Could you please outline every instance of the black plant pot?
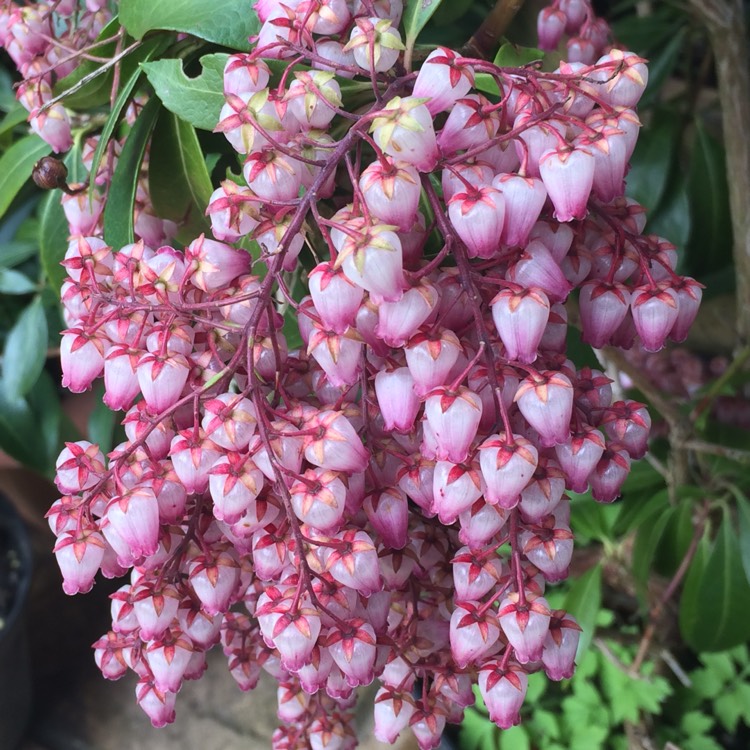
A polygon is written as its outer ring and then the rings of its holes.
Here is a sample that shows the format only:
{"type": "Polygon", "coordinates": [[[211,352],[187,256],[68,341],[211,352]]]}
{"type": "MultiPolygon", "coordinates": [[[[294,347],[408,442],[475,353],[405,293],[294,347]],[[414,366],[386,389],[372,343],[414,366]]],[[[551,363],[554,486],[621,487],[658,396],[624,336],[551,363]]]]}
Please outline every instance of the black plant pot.
{"type": "Polygon", "coordinates": [[[28,647],[24,618],[32,571],[32,552],[28,534],[20,518],[11,504],[4,496],[0,494],[0,749],[12,750],[18,746],[25,732],[31,708],[31,677],[28,647]]]}

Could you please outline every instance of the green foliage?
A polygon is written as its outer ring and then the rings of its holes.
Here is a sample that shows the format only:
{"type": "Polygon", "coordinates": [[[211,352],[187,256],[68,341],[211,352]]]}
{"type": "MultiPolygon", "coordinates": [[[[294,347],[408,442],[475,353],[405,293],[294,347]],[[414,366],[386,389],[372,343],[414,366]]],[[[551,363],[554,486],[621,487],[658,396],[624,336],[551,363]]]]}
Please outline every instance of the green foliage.
{"type": "Polygon", "coordinates": [[[154,0],[121,0],[119,4],[120,22],[133,37],[139,39],[152,30],[168,30],[190,34],[206,41],[215,43],[232,49],[246,51],[250,50],[249,37],[258,34],[260,26],[256,15],[246,0],[223,0],[220,6],[200,0],[170,0],[170,2],[154,2],[154,0]]]}
{"type": "Polygon", "coordinates": [[[647,664],[640,675],[631,673],[628,668],[634,655],[635,648],[608,640],[597,648],[585,652],[573,677],[559,683],[550,683],[539,673],[529,676],[529,689],[522,713],[522,725],[503,732],[490,722],[479,695],[476,707],[467,709],[460,739],[463,750],[534,747],[546,750],[561,750],[569,748],[583,748],[595,750],[619,750],[623,748],[625,723],[638,723],[643,715],[660,715],[666,700],[673,694],[673,688],[665,678],[654,673],[654,664],[647,664]]]}
{"type": "Polygon", "coordinates": [[[442,0],[407,0],[402,20],[406,47],[412,49],[420,33],[435,12],[441,4],[442,0]]]}
{"type": "Polygon", "coordinates": [[[149,165],[149,187],[151,199],[154,207],[160,217],[186,223],[184,230],[187,237],[191,238],[211,228],[204,214],[205,208],[208,204],[213,188],[207,167],[194,127],[170,112],[162,111],[153,133],[152,144],[153,153],[159,153],[159,158],[151,161],[149,165]]]}
{"type": "Polygon", "coordinates": [[[12,400],[25,396],[36,382],[41,373],[46,357],[48,334],[46,318],[42,305],[41,298],[37,296],[23,311],[8,335],[3,353],[1,388],[7,397],[12,400]]]}
{"type": "Polygon", "coordinates": [[[0,218],[6,213],[13,200],[27,181],[35,163],[44,156],[51,152],[51,148],[37,135],[31,134],[13,144],[3,155],[0,159],[0,218]]]}
{"type": "Polygon", "coordinates": [[[120,247],[134,241],[133,225],[134,221],[133,212],[137,185],[146,148],[160,109],[159,99],[151,99],[139,114],[128,136],[117,163],[108,194],[104,215],[104,237],[106,242],[115,247],[120,247]]]}
{"type": "Polygon", "coordinates": [[[150,83],[166,108],[194,127],[212,131],[218,123],[220,110],[224,104],[223,87],[223,70],[229,55],[217,53],[200,57],[201,72],[198,76],[188,77],[184,72],[181,61],[177,59],[164,59],[142,64],[150,83]]]}
{"type": "Polygon", "coordinates": [[[571,583],[564,602],[564,608],[575,616],[582,630],[577,651],[577,658],[581,659],[587,651],[593,635],[601,604],[602,570],[601,565],[596,565],[571,583]]]}
{"type": "Polygon", "coordinates": [[[680,627],[684,639],[694,649],[706,652],[723,650],[745,642],[750,638],[750,583],[744,572],[736,527],[730,511],[725,507],[715,540],[705,555],[705,561],[696,557],[690,569],[696,579],[683,592],[681,603],[680,627]]]}

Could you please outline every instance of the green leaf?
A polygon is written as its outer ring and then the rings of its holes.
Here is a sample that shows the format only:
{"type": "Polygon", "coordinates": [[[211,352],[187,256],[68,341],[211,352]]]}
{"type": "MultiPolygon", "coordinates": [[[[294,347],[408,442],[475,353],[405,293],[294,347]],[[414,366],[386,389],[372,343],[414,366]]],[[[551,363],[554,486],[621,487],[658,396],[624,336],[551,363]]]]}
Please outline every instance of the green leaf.
{"type": "Polygon", "coordinates": [[[475,88],[478,90],[491,95],[499,96],[500,90],[496,80],[490,74],[482,73],[475,74],[475,88]]]}
{"type": "MultiPolygon", "coordinates": [[[[688,26],[684,25],[677,32],[669,35],[656,55],[649,55],[649,78],[647,88],[639,103],[639,108],[644,108],[656,101],[658,97],[662,92],[662,86],[672,73],[682,55],[688,26]]],[[[641,25],[649,25],[641,20],[641,25]]]]}
{"type": "Polygon", "coordinates": [[[733,735],[736,732],[737,726],[741,717],[747,709],[745,705],[743,695],[738,691],[723,692],[714,702],[713,707],[717,717],[724,728],[733,735]]]}
{"type": "Polygon", "coordinates": [[[740,554],[746,577],[750,582],[750,500],[743,494],[738,491],[735,495],[737,506],[739,525],[739,540],[740,554]]]}
{"type": "MultiPolygon", "coordinates": [[[[561,739],[560,721],[556,714],[540,708],[535,707],[533,711],[532,720],[534,728],[541,736],[541,740],[561,739]]],[[[542,744],[546,747],[546,741],[542,744]]]]}
{"type": "Polygon", "coordinates": [[[493,61],[498,67],[522,67],[526,65],[544,59],[544,53],[541,49],[517,45],[510,42],[505,42],[499,49],[493,61]]]}
{"type": "Polygon", "coordinates": [[[122,0],[119,4],[120,21],[129,33],[138,40],[150,31],[159,29],[191,34],[207,41],[216,43],[235,50],[249,51],[251,46],[248,40],[250,36],[256,35],[260,29],[260,23],[248,0],[223,0],[218,4],[207,3],[202,0],[170,0],[170,2],[154,2],[154,0],[122,0]]]}
{"type": "Polygon", "coordinates": [[[149,191],[154,208],[160,217],[173,220],[183,225],[187,236],[191,238],[210,229],[210,225],[203,214],[212,194],[212,184],[200,144],[193,126],[182,120],[173,113],[163,110],[154,130],[149,162],[149,191]]]}
{"type": "Polygon", "coordinates": [[[607,658],[603,658],[601,664],[601,680],[604,691],[607,696],[614,723],[618,724],[624,721],[637,722],[641,711],[657,715],[660,711],[660,704],[671,694],[672,689],[667,680],[661,677],[654,677],[647,679],[634,676],[624,672],[607,658]]]}
{"type": "Polygon", "coordinates": [[[23,396],[31,390],[39,377],[45,362],[48,342],[48,331],[46,318],[42,304],[41,297],[37,297],[21,314],[8,335],[3,355],[2,370],[2,387],[5,394],[11,399],[23,396]]]}
{"type": "Polygon", "coordinates": [[[166,59],[142,64],[150,83],[166,108],[190,124],[198,128],[211,131],[217,126],[221,109],[225,102],[223,94],[223,70],[229,55],[217,53],[200,57],[202,72],[197,77],[188,77],[183,70],[181,59],[166,59]]]}
{"type": "Polygon", "coordinates": [[[594,633],[596,618],[601,605],[601,593],[602,571],[601,565],[597,564],[572,583],[565,599],[565,609],[575,617],[582,629],[577,652],[577,659],[581,658],[586,652],[594,633]]]}
{"type": "Polygon", "coordinates": [[[730,682],[736,677],[737,673],[732,659],[729,653],[725,652],[707,653],[701,654],[700,658],[706,669],[716,676],[724,685],[730,682]]]}
{"type": "Polygon", "coordinates": [[[667,506],[659,514],[649,519],[649,523],[644,525],[638,530],[633,548],[633,555],[632,572],[641,599],[645,601],[647,593],[646,589],[654,557],[664,531],[676,511],[674,507],[667,506]]]}
{"type": "Polygon", "coordinates": [[[4,215],[15,197],[30,177],[34,166],[38,160],[51,152],[51,147],[38,136],[33,134],[27,136],[16,142],[5,152],[0,160],[0,218],[4,215]]]}
{"type": "Polygon", "coordinates": [[[38,248],[35,242],[19,240],[5,242],[0,242],[0,264],[6,268],[11,268],[19,264],[35,255],[38,248]]]}
{"type": "Polygon", "coordinates": [[[730,648],[750,639],[750,586],[742,568],[738,541],[729,512],[725,512],[723,520],[719,528],[716,539],[696,582],[687,582],[681,599],[680,627],[685,641],[698,652],[718,651],[730,648]]]}
{"type": "Polygon", "coordinates": [[[666,577],[671,577],[676,571],[686,553],[695,532],[693,520],[696,503],[702,501],[706,494],[696,487],[692,488],[681,488],[679,505],[665,528],[653,561],[653,567],[657,572],[666,577]]]}
{"type": "Polygon", "coordinates": [[[580,533],[592,540],[601,541],[609,540],[612,536],[611,531],[612,522],[617,516],[619,509],[618,505],[597,503],[590,495],[573,495],[573,500],[571,504],[571,526],[577,537],[580,533]]]}
{"type": "Polygon", "coordinates": [[[524,727],[519,726],[515,726],[500,732],[500,740],[499,744],[500,750],[530,750],[531,744],[528,733],[524,727]]]}
{"type": "Polygon", "coordinates": [[[637,146],[631,160],[631,167],[627,177],[627,195],[631,197],[651,211],[657,207],[663,196],[678,144],[681,120],[677,113],[664,109],[656,111],[650,126],[639,135],[637,146]]]}
{"type": "Polygon", "coordinates": [[[690,711],[683,715],[680,724],[682,731],[691,736],[703,735],[710,731],[715,722],[713,718],[708,716],[700,711],[690,711]]]}
{"type": "Polygon", "coordinates": [[[110,187],[104,214],[104,239],[110,245],[117,248],[134,241],[134,205],[137,184],[146,147],[161,106],[159,100],[155,98],[149,101],[140,113],[128,136],[117,163],[110,187]]]}
{"type": "MultiPolygon", "coordinates": [[[[132,73],[121,88],[102,129],[93,157],[89,173],[96,176],[102,158],[112,135],[119,121],[123,111],[131,99],[134,90],[143,74],[142,66],[148,63],[142,63],[132,73]]],[[[161,48],[152,43],[149,50],[144,56],[144,60],[150,60],[161,48]]]]}
{"type": "Polygon", "coordinates": [[[57,192],[50,192],[41,202],[39,211],[40,225],[40,259],[46,277],[50,286],[59,294],[62,285],[66,277],[66,272],[60,264],[64,258],[68,243],[67,239],[69,230],[67,221],[57,192]]]}
{"type": "Polygon", "coordinates": [[[0,293],[14,295],[21,295],[30,293],[36,290],[36,284],[21,272],[6,268],[0,267],[0,293]]]}
{"type": "Polygon", "coordinates": [[[38,434],[42,441],[36,441],[35,446],[44,449],[46,472],[49,476],[54,476],[55,462],[62,447],[61,440],[62,411],[59,395],[52,378],[46,370],[43,370],[33,389],[29,392],[28,401],[34,416],[38,434]]]}
{"type": "Polygon", "coordinates": [[[29,116],[29,112],[24,107],[19,104],[9,111],[0,123],[0,135],[3,135],[22,123],[26,122],[29,116]]]}
{"type": "Polygon", "coordinates": [[[7,397],[0,388],[0,447],[11,456],[23,464],[42,472],[46,470],[45,456],[38,448],[39,438],[37,420],[25,399],[18,397],[7,397]]]}
{"type": "Polygon", "coordinates": [[[117,424],[117,413],[109,409],[102,400],[104,393],[104,386],[102,381],[95,386],[95,405],[89,417],[88,424],[88,439],[99,446],[105,455],[113,449],[113,443],[114,431],[117,424]]]}
{"type": "Polygon", "coordinates": [[[635,497],[626,494],[624,501],[620,504],[620,511],[613,525],[613,535],[618,536],[623,536],[644,525],[653,516],[669,505],[669,491],[665,489],[653,494],[647,490],[635,493],[635,497]]]}
{"type": "Polygon", "coordinates": [[[689,271],[698,277],[721,268],[732,262],[732,235],[724,149],[721,143],[710,135],[699,118],[695,123],[695,136],[687,181],[691,216],[693,220],[689,241],[686,248],[689,271]]]}
{"type": "Polygon", "coordinates": [[[402,22],[407,48],[413,48],[415,42],[419,34],[441,4],[442,0],[407,0],[402,22]]]}
{"type": "Polygon", "coordinates": [[[497,726],[485,716],[470,708],[465,712],[463,720],[461,724],[459,735],[461,748],[465,750],[479,750],[486,746],[494,749],[495,746],[494,739],[498,731],[497,726]]]}

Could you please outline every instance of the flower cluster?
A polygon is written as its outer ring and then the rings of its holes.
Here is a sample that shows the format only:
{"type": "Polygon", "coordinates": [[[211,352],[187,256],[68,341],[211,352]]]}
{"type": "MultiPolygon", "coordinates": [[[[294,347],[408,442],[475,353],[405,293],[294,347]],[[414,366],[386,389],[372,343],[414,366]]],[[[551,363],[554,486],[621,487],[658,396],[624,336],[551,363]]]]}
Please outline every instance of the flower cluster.
{"type": "Polygon", "coordinates": [[[3,0],[0,4],[0,47],[5,49],[24,78],[17,90],[17,99],[30,114],[29,121],[33,129],[58,153],[67,151],[73,145],[70,116],[61,102],[53,102],[53,84],[72,72],[79,63],[80,50],[94,41],[112,16],[105,0],[87,0],[85,10],[79,11],[77,0],[61,0],[51,3],[41,2],[19,6],[9,0],[3,0]]]}
{"type": "Polygon", "coordinates": [[[645,211],[623,195],[626,170],[641,126],[634,110],[647,82],[645,61],[613,48],[587,2],[557,2],[539,18],[544,44],[556,44],[564,30],[592,45],[552,72],[531,68],[504,69],[441,47],[429,54],[416,75],[402,72],[399,0],[260,0],[255,6],[262,25],[254,52],[229,56],[224,75],[225,103],[218,126],[241,159],[241,174],[220,184],[207,206],[213,237],[200,236],[182,250],[140,231],[140,241],[119,249],[106,246],[95,223],[73,225],[63,297],[67,325],[61,345],[64,384],[77,393],[103,375],[106,405],[122,412],[127,440],[107,456],[89,442],[69,443],[58,460],[57,484],[63,494],[49,512],[66,593],[87,592],[98,574],[130,577],[112,598],[112,630],[95,644],[97,663],[110,680],[135,671],[138,702],[158,727],[174,719],[175,698],[184,680],[201,677],[207,650],[220,642],[239,687],[251,690],[263,669],[279,682],[277,748],[353,746],[352,713],[358,686],[380,681],[375,703],[376,737],[391,743],[408,726],[423,749],[436,747],[446,722],[459,722],[477,683],[493,720],[503,729],[518,723],[529,673],[542,670],[555,681],[572,675],[580,628],[569,614],[549,608],[544,587],[565,578],[573,550],[568,492],[591,491],[600,502],[614,502],[632,462],[645,454],[651,420],[642,403],[614,400],[610,380],[600,371],[577,366],[567,356],[568,315],[575,309],[586,343],[658,351],[667,339],[683,340],[700,304],[701,285],[675,274],[676,249],[665,239],[644,234],[645,211]],[[347,78],[365,79],[373,101],[350,112],[345,106],[347,78]],[[294,296],[301,278],[310,294],[294,296]]]}

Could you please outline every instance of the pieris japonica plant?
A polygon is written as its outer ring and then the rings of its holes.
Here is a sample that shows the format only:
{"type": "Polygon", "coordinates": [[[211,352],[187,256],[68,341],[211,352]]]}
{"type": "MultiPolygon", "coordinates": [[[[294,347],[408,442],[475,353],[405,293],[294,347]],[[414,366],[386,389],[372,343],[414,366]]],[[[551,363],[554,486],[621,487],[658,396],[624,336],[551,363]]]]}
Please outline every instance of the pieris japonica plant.
{"type": "MultiPolygon", "coordinates": [[[[436,747],[446,724],[459,722],[477,684],[493,721],[503,729],[518,723],[529,674],[542,670],[555,681],[572,675],[580,630],[573,613],[550,609],[544,589],[566,577],[573,550],[568,492],[591,490],[599,502],[614,502],[633,462],[646,453],[650,420],[643,404],[615,399],[609,377],[567,358],[569,316],[589,345],[660,350],[667,339],[683,341],[700,303],[701,285],[676,273],[676,249],[664,238],[644,234],[645,210],[624,195],[626,175],[640,125],[635,109],[648,81],[646,61],[617,47],[606,24],[594,16],[589,0],[556,0],[539,15],[539,45],[551,50],[567,37],[567,57],[554,71],[535,65],[507,68],[443,46],[416,58],[412,34],[419,11],[392,0],[260,0],[243,11],[258,22],[248,50],[224,55],[215,131],[227,139],[233,165],[205,203],[206,231],[192,234],[190,220],[161,215],[153,202],[147,120],[160,90],[122,89],[116,54],[111,86],[123,127],[98,134],[95,118],[79,130],[88,181],[69,187],[63,164],[50,157],[38,166],[37,182],[62,189],[69,234],[61,296],[66,323],[60,346],[64,386],[78,394],[103,377],[105,405],[118,413],[126,439],[107,454],[87,440],[68,444],[58,458],[56,482],[61,494],[48,513],[66,593],[86,593],[98,574],[123,579],[112,599],[112,629],[94,644],[96,662],[108,680],[136,673],[136,699],[156,727],[172,722],[181,685],[204,674],[207,650],[219,645],[241,690],[251,690],[264,670],[278,681],[279,719],[273,747],[335,750],[354,746],[353,713],[358,687],[377,681],[375,735],[388,743],[409,728],[423,750],[436,747]],[[112,209],[119,166],[135,158],[138,165],[125,215],[112,209]],[[130,226],[127,242],[113,242],[118,220],[130,226]]],[[[104,3],[2,3],[0,40],[24,78],[17,91],[35,129],[57,154],[69,150],[78,118],[52,90],[108,21],[123,60],[128,40],[104,3]]]]}

